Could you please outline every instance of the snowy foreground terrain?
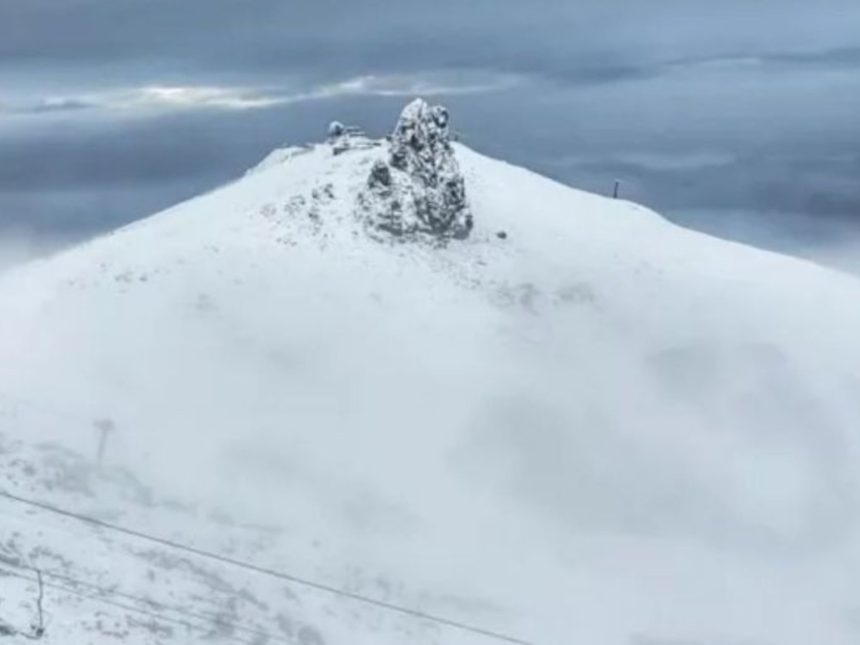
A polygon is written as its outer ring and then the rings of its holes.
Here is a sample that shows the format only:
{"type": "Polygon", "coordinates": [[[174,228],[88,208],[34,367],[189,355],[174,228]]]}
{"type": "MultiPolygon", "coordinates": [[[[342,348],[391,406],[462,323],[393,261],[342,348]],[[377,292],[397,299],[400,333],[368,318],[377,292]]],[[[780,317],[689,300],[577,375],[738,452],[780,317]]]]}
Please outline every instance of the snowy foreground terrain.
{"type": "Polygon", "coordinates": [[[476,629],[438,622],[190,553],[0,497],[0,643],[39,638],[37,569],[43,573],[44,642],[53,645],[231,643],[322,645],[490,645],[506,641],[478,630],[537,645],[848,645],[860,641],[860,281],[810,264],[680,229],[644,207],[583,193],[447,141],[447,115],[416,104],[391,141],[372,141],[338,126],[325,144],[279,150],[240,180],[88,244],[0,275],[0,491],[476,629]],[[99,466],[99,438],[107,436],[99,466]]]}

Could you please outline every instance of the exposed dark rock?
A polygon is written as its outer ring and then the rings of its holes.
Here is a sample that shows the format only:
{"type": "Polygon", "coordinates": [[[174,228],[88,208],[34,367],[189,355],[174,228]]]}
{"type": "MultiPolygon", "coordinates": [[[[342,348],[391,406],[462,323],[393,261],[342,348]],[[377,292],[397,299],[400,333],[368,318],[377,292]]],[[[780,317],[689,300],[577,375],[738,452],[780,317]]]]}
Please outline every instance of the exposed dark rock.
{"type": "Polygon", "coordinates": [[[379,160],[374,163],[372,168],[369,183],[369,187],[382,187],[389,188],[391,185],[392,179],[389,167],[385,162],[379,160]]]}

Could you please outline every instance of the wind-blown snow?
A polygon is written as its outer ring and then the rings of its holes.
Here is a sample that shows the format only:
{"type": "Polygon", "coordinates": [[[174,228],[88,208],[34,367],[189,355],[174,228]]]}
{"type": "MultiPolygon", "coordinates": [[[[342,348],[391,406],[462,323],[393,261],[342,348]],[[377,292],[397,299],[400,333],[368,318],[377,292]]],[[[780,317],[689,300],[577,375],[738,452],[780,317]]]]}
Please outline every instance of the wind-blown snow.
{"type": "MultiPolygon", "coordinates": [[[[360,200],[375,164],[390,162],[389,144],[359,138],[334,155],[334,142],[278,152],[239,181],[68,252],[0,276],[0,421],[5,442],[2,486],[199,545],[387,600],[549,645],[578,642],[606,645],[854,644],[860,636],[857,529],[860,408],[860,282],[813,265],[680,229],[640,205],[589,195],[452,143],[474,226],[467,237],[438,245],[380,240],[370,234],[360,200]],[[95,468],[96,418],[114,420],[105,469],[95,468]],[[211,520],[216,508],[229,514],[230,523],[211,520]],[[200,500],[193,508],[163,500],[200,500]],[[63,476],[45,482],[52,467],[63,476]]],[[[223,614],[304,645],[491,643],[490,639],[376,610],[203,562],[181,563],[146,546],[37,514],[0,500],[0,556],[185,607],[223,614]]],[[[141,627],[140,616],[47,591],[48,643],[187,643],[206,635],[141,627]]],[[[0,577],[0,620],[24,629],[31,619],[32,587],[0,577]]]]}

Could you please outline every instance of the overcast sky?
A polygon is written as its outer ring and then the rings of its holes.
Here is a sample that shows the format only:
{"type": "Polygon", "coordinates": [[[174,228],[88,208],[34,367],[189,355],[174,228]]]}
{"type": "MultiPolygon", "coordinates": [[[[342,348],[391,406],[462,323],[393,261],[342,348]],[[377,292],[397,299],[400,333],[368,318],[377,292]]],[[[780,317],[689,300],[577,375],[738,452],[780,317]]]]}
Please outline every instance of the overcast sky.
{"type": "Polygon", "coordinates": [[[79,238],[126,223],[235,177],[277,145],[320,140],[332,118],[353,122],[378,135],[389,130],[401,105],[416,93],[449,105],[465,142],[479,150],[530,167],[576,186],[607,192],[616,177],[622,179],[624,195],[662,211],[677,221],[723,235],[800,253],[838,253],[860,234],[860,8],[858,0],[434,0],[0,0],[0,234],[40,244],[79,238]]]}

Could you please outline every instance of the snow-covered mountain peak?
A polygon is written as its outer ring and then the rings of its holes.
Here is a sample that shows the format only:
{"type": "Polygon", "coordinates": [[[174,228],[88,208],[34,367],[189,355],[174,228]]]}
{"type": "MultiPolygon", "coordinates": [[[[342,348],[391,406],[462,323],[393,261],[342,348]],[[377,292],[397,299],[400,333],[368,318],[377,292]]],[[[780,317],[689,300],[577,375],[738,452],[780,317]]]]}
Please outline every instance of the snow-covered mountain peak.
{"type": "MultiPolygon", "coordinates": [[[[684,230],[641,206],[579,191],[451,142],[446,111],[417,101],[408,106],[388,139],[375,140],[339,124],[321,144],[277,150],[239,180],[58,256],[0,275],[0,488],[289,573],[384,603],[380,607],[223,567],[7,505],[0,527],[0,556],[105,590],[94,599],[73,601],[83,587],[47,590],[45,645],[185,645],[256,634],[256,642],[338,645],[488,645],[500,639],[451,626],[462,622],[540,645],[582,642],[616,645],[659,643],[856,644],[856,562],[860,562],[860,405],[860,286],[856,280],[807,263],[684,230]],[[446,624],[388,610],[384,602],[450,619],[446,624]],[[99,419],[110,419],[113,429],[102,448],[99,419]],[[211,521],[213,507],[232,522],[211,521]]],[[[20,632],[37,613],[35,583],[0,577],[0,622],[20,632]]]]}
{"type": "MultiPolygon", "coordinates": [[[[329,234],[338,235],[332,228],[354,225],[378,241],[428,242],[435,246],[443,245],[453,239],[466,239],[475,224],[467,196],[467,181],[458,161],[456,148],[451,141],[448,110],[442,106],[432,106],[422,99],[417,99],[405,107],[390,135],[380,140],[369,138],[361,128],[336,121],[330,124],[326,143],[304,147],[291,147],[275,150],[247,174],[252,175],[283,166],[302,156],[321,161],[316,174],[335,179],[318,189],[312,199],[297,195],[289,209],[293,213],[306,210],[317,232],[328,229],[329,234]],[[330,202],[337,201],[338,217],[321,217],[317,202],[322,192],[330,202]],[[332,191],[338,184],[342,188],[335,199],[332,191]],[[342,217],[345,209],[351,217],[342,217]]],[[[291,164],[291,170],[298,175],[302,163],[291,164]]]]}

